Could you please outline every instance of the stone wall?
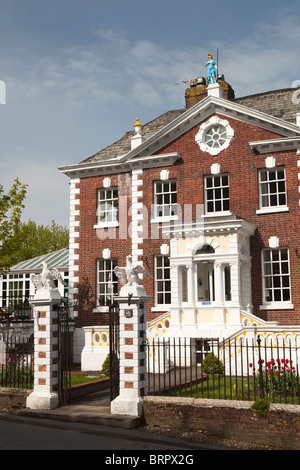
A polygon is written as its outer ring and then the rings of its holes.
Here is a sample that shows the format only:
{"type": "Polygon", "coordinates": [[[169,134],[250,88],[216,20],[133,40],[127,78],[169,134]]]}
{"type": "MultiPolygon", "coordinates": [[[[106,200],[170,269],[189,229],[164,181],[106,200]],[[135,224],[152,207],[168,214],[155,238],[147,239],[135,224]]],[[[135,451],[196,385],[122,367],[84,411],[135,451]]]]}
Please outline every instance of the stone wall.
{"type": "Polygon", "coordinates": [[[5,413],[10,413],[26,407],[26,401],[27,397],[33,390],[10,389],[4,388],[0,388],[0,413],[7,412],[5,413]]]}
{"type": "Polygon", "coordinates": [[[266,446],[278,450],[300,450],[300,405],[291,405],[271,404],[269,411],[265,417],[259,416],[255,410],[251,408],[253,402],[185,398],[161,397],[150,397],[144,397],[144,416],[146,425],[153,426],[162,431],[175,430],[179,432],[200,432],[210,436],[266,446]]]}

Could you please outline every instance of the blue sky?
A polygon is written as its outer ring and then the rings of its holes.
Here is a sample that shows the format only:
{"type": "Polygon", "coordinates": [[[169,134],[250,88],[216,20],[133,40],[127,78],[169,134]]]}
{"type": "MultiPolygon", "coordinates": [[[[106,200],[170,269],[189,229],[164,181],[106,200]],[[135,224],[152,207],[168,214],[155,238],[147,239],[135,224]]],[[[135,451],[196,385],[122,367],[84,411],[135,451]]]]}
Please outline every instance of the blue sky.
{"type": "Polygon", "coordinates": [[[59,224],[68,225],[69,210],[68,191],[68,179],[57,170],[58,166],[77,163],[118,139],[127,131],[132,129],[137,117],[144,124],[167,110],[183,108],[185,85],[168,86],[206,74],[205,65],[208,51],[214,54],[219,50],[219,70],[234,89],[237,96],[283,88],[291,88],[294,81],[300,80],[299,46],[300,42],[300,16],[298,0],[290,0],[285,5],[280,1],[205,1],[154,0],[150,1],[112,0],[0,0],[0,79],[6,83],[6,105],[0,104],[1,137],[0,142],[0,181],[7,189],[15,177],[29,185],[23,220],[31,219],[38,223],[49,224],[53,218],[59,224]]]}

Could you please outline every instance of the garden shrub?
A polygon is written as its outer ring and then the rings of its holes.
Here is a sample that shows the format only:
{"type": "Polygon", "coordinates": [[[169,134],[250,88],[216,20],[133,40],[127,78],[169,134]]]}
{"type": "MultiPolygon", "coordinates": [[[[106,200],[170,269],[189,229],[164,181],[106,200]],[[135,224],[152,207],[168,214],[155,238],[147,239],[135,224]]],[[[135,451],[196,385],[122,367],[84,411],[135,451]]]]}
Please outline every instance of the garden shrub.
{"type": "Polygon", "coordinates": [[[257,399],[252,406],[252,407],[260,417],[266,417],[267,414],[269,410],[270,406],[269,400],[266,398],[262,398],[264,399],[257,399]]]}
{"type": "Polygon", "coordinates": [[[106,376],[110,376],[110,355],[108,354],[104,362],[103,363],[101,373],[102,373],[106,376]]]}
{"type": "Polygon", "coordinates": [[[203,361],[202,366],[202,370],[204,373],[211,374],[223,374],[224,372],[224,365],[218,358],[214,353],[209,353],[205,358],[203,361]]]}

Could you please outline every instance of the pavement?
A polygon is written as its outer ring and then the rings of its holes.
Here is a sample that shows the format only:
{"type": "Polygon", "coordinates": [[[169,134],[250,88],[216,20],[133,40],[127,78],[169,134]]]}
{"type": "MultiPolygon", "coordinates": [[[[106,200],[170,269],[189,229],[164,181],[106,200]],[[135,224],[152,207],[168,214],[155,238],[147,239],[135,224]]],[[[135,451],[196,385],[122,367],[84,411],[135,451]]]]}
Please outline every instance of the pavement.
{"type": "Polygon", "coordinates": [[[113,415],[110,411],[110,389],[105,389],[98,392],[95,392],[75,400],[70,405],[66,405],[50,410],[23,409],[18,412],[18,416],[24,416],[56,420],[67,422],[93,424],[98,424],[125,429],[132,429],[137,428],[143,425],[143,418],[124,415],[113,415]]]}

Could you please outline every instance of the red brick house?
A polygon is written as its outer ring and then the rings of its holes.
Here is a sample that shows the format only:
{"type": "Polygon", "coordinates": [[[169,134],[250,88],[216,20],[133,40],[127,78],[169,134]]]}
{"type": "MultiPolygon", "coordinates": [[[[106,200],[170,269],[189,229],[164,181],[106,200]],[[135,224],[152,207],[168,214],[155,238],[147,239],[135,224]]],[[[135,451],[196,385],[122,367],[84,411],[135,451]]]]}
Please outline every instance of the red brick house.
{"type": "Polygon", "coordinates": [[[59,169],[70,178],[70,264],[69,269],[71,298],[77,299],[78,306],[73,308],[78,327],[104,325],[108,322],[107,306],[120,287],[113,271],[116,265],[125,266],[127,254],[132,254],[134,262],[141,263],[154,278],[143,280],[146,293],[153,298],[148,304],[147,318],[150,330],[155,327],[156,335],[167,330],[174,336],[228,336],[248,325],[284,325],[300,329],[300,245],[299,222],[300,102],[294,99],[295,90],[290,88],[236,99],[232,89],[221,76],[219,83],[207,85],[205,80],[194,80],[186,91],[186,108],[167,112],[141,127],[137,121],[135,129],[108,147],[77,164],[59,169]]]}

